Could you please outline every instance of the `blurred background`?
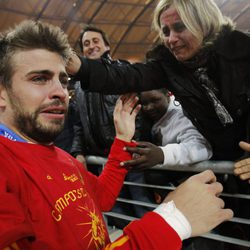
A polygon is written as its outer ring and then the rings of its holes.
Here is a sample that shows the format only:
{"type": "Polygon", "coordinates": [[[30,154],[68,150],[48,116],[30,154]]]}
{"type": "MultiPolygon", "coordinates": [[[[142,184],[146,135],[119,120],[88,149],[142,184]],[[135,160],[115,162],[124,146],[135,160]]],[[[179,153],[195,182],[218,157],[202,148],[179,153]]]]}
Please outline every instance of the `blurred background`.
{"type": "MultiPolygon", "coordinates": [[[[111,56],[114,58],[126,59],[132,62],[144,60],[145,53],[151,46],[157,42],[158,38],[156,34],[151,28],[152,14],[154,8],[158,0],[0,0],[0,32],[24,20],[29,19],[45,21],[51,23],[60,27],[68,34],[71,45],[76,51],[80,50],[78,43],[79,35],[84,24],[93,24],[104,30],[108,35],[111,42],[111,56]]],[[[224,15],[230,16],[237,23],[237,29],[250,32],[250,0],[215,0],[224,15]]]]}

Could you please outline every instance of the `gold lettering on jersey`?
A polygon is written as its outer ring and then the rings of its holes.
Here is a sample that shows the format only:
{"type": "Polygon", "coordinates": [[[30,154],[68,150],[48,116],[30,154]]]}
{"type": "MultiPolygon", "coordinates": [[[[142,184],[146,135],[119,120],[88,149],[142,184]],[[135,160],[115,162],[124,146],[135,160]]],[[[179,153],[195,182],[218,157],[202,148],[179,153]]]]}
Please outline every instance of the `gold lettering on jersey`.
{"type": "Polygon", "coordinates": [[[78,188],[80,189],[75,189],[70,191],[66,193],[61,197],[57,199],[55,203],[54,208],[51,213],[54,220],[59,221],[62,219],[62,214],[64,209],[68,207],[71,203],[76,202],[77,200],[87,196],[88,195],[85,189],[83,188],[78,188]]]}
{"type": "Polygon", "coordinates": [[[89,237],[89,243],[87,248],[89,248],[91,244],[94,244],[96,249],[102,249],[105,245],[105,226],[103,222],[102,218],[100,218],[95,210],[91,209],[86,206],[79,206],[78,210],[81,211],[86,211],[90,219],[90,221],[77,224],[80,226],[85,226],[89,227],[89,229],[84,237],[89,237]]]}
{"type": "Polygon", "coordinates": [[[67,175],[63,173],[64,180],[67,181],[74,182],[78,180],[78,178],[76,174],[74,174],[67,176],[67,175]]]}
{"type": "Polygon", "coordinates": [[[47,179],[49,180],[53,180],[53,178],[49,175],[47,175],[47,179]]]}

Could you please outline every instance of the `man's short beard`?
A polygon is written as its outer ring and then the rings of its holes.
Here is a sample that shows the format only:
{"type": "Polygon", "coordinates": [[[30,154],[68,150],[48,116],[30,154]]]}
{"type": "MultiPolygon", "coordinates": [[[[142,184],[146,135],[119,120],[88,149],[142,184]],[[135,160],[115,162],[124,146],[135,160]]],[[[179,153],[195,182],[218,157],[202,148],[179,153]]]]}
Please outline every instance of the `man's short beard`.
{"type": "MultiPolygon", "coordinates": [[[[44,107],[41,107],[32,113],[29,113],[22,110],[22,103],[19,97],[15,95],[11,89],[9,89],[8,92],[10,99],[11,104],[14,114],[13,121],[16,129],[22,134],[30,138],[39,143],[43,144],[47,144],[52,143],[64,128],[64,121],[55,119],[50,121],[50,125],[43,125],[38,119],[39,115],[44,107]]],[[[65,106],[65,104],[58,99],[56,99],[49,104],[57,106],[61,105],[65,106]]]]}
{"type": "Polygon", "coordinates": [[[21,133],[27,136],[35,141],[43,144],[47,144],[53,142],[63,129],[64,125],[65,124],[61,121],[56,120],[52,123],[57,126],[55,127],[57,128],[53,129],[49,126],[39,124],[38,119],[39,112],[38,111],[32,114],[16,113],[15,116],[14,121],[16,125],[16,126],[21,133]]]}

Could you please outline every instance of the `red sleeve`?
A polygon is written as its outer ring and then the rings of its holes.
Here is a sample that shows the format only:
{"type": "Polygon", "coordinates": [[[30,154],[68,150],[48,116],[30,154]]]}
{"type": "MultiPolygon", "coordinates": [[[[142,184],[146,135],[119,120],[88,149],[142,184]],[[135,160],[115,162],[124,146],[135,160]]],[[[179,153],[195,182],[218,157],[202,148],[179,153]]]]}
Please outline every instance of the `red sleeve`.
{"type": "Polygon", "coordinates": [[[109,211],[113,207],[114,203],[120,192],[125,177],[128,171],[123,167],[119,166],[122,161],[131,160],[131,155],[127,152],[122,149],[126,146],[135,146],[136,144],[132,142],[129,143],[115,138],[114,142],[111,148],[110,153],[108,157],[108,160],[100,176],[97,178],[91,175],[88,176],[89,181],[88,181],[91,185],[95,193],[95,196],[101,210],[104,211],[109,211]]]}
{"type": "Polygon", "coordinates": [[[161,216],[153,212],[148,212],[142,219],[131,222],[124,230],[124,235],[119,238],[105,247],[104,250],[157,250],[164,249],[173,250],[177,250],[181,249],[182,245],[181,240],[178,235],[164,220],[161,216]]]}
{"type": "Polygon", "coordinates": [[[28,237],[33,236],[33,231],[30,225],[26,220],[26,216],[25,215],[22,207],[18,199],[15,195],[8,191],[7,182],[4,176],[3,178],[1,171],[0,174],[0,229],[0,249],[2,249],[21,239],[27,238],[28,237]]]}

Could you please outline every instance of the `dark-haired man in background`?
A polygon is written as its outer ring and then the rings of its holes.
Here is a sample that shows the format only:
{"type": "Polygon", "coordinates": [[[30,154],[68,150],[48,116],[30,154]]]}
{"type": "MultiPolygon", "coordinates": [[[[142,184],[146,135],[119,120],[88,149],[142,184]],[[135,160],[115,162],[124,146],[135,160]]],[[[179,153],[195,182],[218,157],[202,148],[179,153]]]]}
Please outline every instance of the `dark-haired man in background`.
{"type": "MultiPolygon", "coordinates": [[[[107,95],[99,93],[90,92],[86,90],[82,90],[79,83],[76,83],[75,101],[76,105],[76,114],[74,128],[74,136],[72,145],[71,154],[75,156],[75,158],[87,166],[85,158],[86,155],[92,155],[104,157],[107,157],[115,136],[115,129],[113,121],[113,112],[119,95],[107,95]]],[[[112,60],[110,53],[110,42],[105,32],[101,29],[92,25],[86,25],[81,32],[79,43],[84,57],[97,60],[99,59],[106,60],[108,63],[117,65],[128,64],[128,62],[123,60],[112,60]]],[[[146,188],[130,186],[131,187],[124,187],[121,196],[127,198],[129,197],[135,200],[150,202],[146,188]]],[[[129,204],[117,204],[115,208],[116,212],[123,212],[141,217],[150,209],[140,206],[132,206],[129,204]]],[[[150,127],[145,121],[142,127],[142,120],[140,114],[136,121],[136,130],[134,139],[139,140],[149,140],[150,132],[150,127]]],[[[135,181],[139,183],[144,183],[143,173],[129,173],[127,177],[127,181],[135,181]]],[[[88,169],[92,172],[98,175],[100,171],[97,166],[89,165],[88,169]]],[[[127,223],[119,220],[119,225],[117,220],[111,218],[111,220],[115,220],[114,224],[118,227],[123,228],[127,223]]],[[[98,69],[96,73],[98,75],[98,69]]]]}

